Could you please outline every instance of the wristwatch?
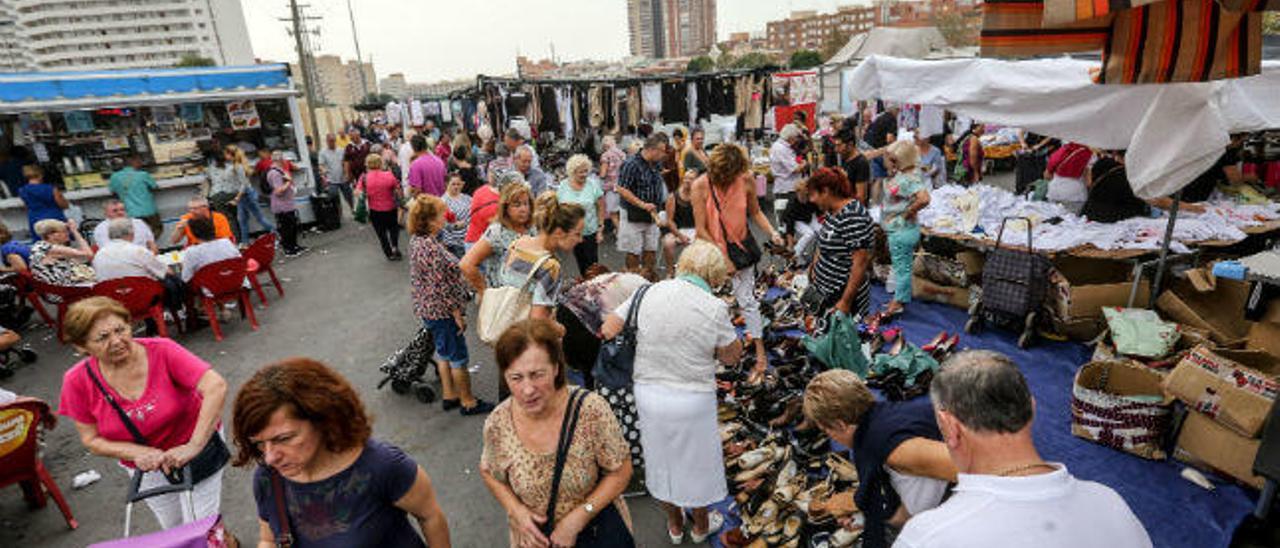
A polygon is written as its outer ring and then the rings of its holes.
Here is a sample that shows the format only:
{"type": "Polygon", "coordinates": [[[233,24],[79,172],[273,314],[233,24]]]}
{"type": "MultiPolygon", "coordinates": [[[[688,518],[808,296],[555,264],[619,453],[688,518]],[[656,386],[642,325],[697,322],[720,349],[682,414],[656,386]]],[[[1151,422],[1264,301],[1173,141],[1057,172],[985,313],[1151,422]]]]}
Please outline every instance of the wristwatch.
{"type": "Polygon", "coordinates": [[[584,511],[587,513],[588,517],[594,516],[596,509],[593,503],[587,501],[583,506],[584,511]]]}

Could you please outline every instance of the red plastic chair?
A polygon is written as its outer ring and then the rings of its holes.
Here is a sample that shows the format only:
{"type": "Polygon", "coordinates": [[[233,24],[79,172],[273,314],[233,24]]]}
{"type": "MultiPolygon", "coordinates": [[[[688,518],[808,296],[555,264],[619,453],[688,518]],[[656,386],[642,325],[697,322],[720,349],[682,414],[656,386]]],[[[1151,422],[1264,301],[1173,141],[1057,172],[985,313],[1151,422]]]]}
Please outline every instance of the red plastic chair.
{"type": "Polygon", "coordinates": [[[216,262],[202,267],[194,274],[189,284],[189,290],[193,298],[201,301],[217,341],[222,341],[223,337],[216,312],[221,305],[228,302],[238,302],[243,318],[246,314],[254,331],[259,328],[251,303],[248,289],[244,287],[247,271],[247,259],[240,257],[216,262]]]}
{"type": "Polygon", "coordinates": [[[136,320],[150,318],[155,322],[159,336],[164,337],[169,337],[164,317],[164,307],[163,303],[164,287],[160,282],[150,278],[142,277],[126,277],[100,282],[92,287],[93,295],[109,297],[119,302],[129,310],[131,316],[136,320]]]}
{"type": "Polygon", "coordinates": [[[34,280],[32,275],[29,270],[21,270],[13,281],[15,286],[19,292],[37,312],[51,330],[57,330],[58,326],[54,320],[43,305],[42,301],[36,293],[34,289],[34,280]]]}
{"type": "Polygon", "coordinates": [[[32,277],[31,282],[34,292],[47,302],[56,305],[57,309],[56,320],[56,329],[59,341],[63,341],[62,334],[63,322],[66,312],[71,305],[80,300],[93,296],[92,288],[80,286],[63,286],[46,283],[32,277]],[[51,298],[56,296],[58,299],[55,303],[51,298]]]}
{"type": "Polygon", "coordinates": [[[258,278],[259,274],[267,273],[282,299],[284,295],[284,290],[272,266],[275,258],[276,234],[268,233],[253,241],[243,252],[243,256],[250,260],[248,270],[248,278],[255,292],[264,306],[269,306],[263,290],[258,278]]]}
{"type": "Polygon", "coordinates": [[[34,508],[43,508],[47,504],[46,491],[54,500],[71,529],[76,529],[78,524],[59,488],[49,473],[38,452],[38,440],[44,430],[52,429],[57,422],[47,403],[33,398],[20,398],[13,402],[0,406],[0,441],[0,471],[0,488],[17,483],[21,485],[27,503],[34,508]]]}

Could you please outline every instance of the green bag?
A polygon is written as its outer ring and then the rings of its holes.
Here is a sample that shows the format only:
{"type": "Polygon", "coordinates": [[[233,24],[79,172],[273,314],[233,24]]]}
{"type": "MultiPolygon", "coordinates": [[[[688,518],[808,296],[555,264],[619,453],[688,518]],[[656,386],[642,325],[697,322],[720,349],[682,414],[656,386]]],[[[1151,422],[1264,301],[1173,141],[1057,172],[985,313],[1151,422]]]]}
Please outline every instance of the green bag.
{"type": "Polygon", "coordinates": [[[952,180],[958,182],[963,182],[967,181],[967,176],[968,172],[967,167],[963,158],[957,160],[953,169],[952,180]]]}
{"type": "Polygon", "coordinates": [[[1042,202],[1047,201],[1047,196],[1049,189],[1049,181],[1044,179],[1039,179],[1031,183],[1030,182],[1031,193],[1030,191],[1032,201],[1042,202]]]}
{"type": "Polygon", "coordinates": [[[369,219],[369,213],[366,196],[361,192],[357,197],[355,207],[353,211],[353,220],[362,224],[367,223],[369,219]]]}
{"type": "Polygon", "coordinates": [[[871,367],[876,375],[886,375],[895,370],[902,371],[906,387],[912,387],[921,373],[928,371],[936,372],[939,368],[939,363],[930,354],[911,344],[906,344],[898,355],[890,355],[886,353],[877,354],[871,367]]]}
{"type": "Polygon", "coordinates": [[[869,363],[861,348],[861,342],[856,323],[853,318],[842,312],[836,310],[828,319],[829,325],[825,334],[816,339],[807,336],[801,341],[808,352],[815,358],[829,367],[848,370],[865,379],[869,368],[869,363]]]}

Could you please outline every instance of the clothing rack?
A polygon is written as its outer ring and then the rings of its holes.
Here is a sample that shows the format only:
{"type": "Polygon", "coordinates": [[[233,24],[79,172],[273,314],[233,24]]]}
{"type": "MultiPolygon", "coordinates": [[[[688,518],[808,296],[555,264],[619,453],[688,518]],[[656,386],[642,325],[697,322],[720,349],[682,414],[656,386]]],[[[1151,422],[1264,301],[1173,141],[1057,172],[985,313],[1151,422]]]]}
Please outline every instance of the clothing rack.
{"type": "Polygon", "coordinates": [[[779,72],[786,72],[782,67],[772,66],[750,69],[735,69],[705,73],[634,76],[610,78],[552,78],[546,79],[477,75],[477,90],[482,89],[486,83],[496,84],[517,85],[527,84],[532,85],[625,85],[656,82],[687,82],[750,75],[769,75],[779,72]]]}

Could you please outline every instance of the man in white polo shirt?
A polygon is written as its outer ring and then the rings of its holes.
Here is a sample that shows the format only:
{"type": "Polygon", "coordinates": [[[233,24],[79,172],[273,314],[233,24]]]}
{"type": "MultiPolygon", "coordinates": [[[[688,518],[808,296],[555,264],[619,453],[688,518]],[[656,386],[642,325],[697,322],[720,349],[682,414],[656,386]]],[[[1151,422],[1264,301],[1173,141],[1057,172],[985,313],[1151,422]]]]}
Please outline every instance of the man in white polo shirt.
{"type": "Polygon", "coordinates": [[[1045,462],[1036,451],[1031,433],[1035,404],[1022,374],[1008,357],[991,351],[969,351],[951,358],[931,382],[931,396],[941,431],[960,476],[951,498],[938,507],[915,516],[908,522],[894,544],[895,548],[917,548],[1018,546],[1040,548],[1072,548],[1092,546],[1143,548],[1153,546],[1144,528],[1119,494],[1102,484],[1075,479],[1062,464],[1045,462]]]}
{"type": "MultiPolygon", "coordinates": [[[[108,237],[108,226],[113,219],[128,219],[125,206],[120,200],[113,199],[106,202],[104,209],[105,220],[97,225],[94,231],[94,243],[101,248],[106,246],[112,238],[108,237]]],[[[158,251],[153,232],[145,222],[137,218],[131,219],[132,225],[132,243],[145,248],[155,255],[158,251]]]]}

